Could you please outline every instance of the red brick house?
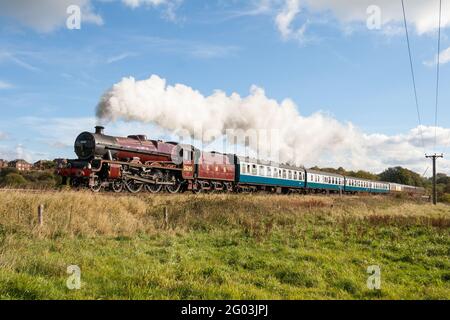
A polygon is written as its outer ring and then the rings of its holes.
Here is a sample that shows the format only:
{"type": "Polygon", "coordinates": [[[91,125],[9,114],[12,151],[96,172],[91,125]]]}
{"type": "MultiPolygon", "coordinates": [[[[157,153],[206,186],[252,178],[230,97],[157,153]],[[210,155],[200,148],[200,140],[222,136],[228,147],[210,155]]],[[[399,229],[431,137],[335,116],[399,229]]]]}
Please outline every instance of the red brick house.
{"type": "Polygon", "coordinates": [[[11,167],[18,169],[20,171],[28,171],[32,169],[32,164],[31,164],[26,161],[22,159],[16,159],[18,160],[14,160],[8,163],[8,166],[11,167]]]}

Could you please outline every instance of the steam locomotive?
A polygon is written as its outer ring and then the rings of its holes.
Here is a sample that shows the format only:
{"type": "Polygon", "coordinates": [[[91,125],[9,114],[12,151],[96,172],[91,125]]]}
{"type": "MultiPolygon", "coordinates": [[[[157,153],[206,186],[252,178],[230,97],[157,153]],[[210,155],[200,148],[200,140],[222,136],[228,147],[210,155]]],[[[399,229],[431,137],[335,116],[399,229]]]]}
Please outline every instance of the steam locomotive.
{"type": "Polygon", "coordinates": [[[127,137],[117,137],[104,134],[104,127],[97,126],[94,133],[83,132],[76,138],[74,147],[77,159],[69,160],[65,166],[57,169],[57,173],[62,176],[63,184],[69,184],[76,188],[89,188],[96,193],[104,189],[116,192],[128,191],[135,194],[144,190],[151,193],[166,192],[177,193],[189,190],[195,193],[206,192],[252,192],[263,191],[277,193],[374,193],[378,194],[397,193],[424,194],[425,190],[419,187],[369,180],[275,163],[236,155],[202,151],[191,145],[147,139],[146,135],[131,135],[127,137]]]}

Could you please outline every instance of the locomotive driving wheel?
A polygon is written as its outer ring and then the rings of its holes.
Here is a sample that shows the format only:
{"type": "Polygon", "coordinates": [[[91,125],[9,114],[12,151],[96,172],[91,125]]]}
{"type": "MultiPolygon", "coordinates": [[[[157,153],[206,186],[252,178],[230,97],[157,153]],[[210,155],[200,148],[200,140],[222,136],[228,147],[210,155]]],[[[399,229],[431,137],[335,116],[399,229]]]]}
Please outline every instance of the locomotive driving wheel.
{"type": "Polygon", "coordinates": [[[111,189],[116,193],[119,193],[123,191],[123,186],[124,186],[122,181],[118,180],[114,181],[111,185],[111,189]]]}
{"type": "Polygon", "coordinates": [[[163,176],[163,174],[160,170],[156,170],[153,176],[153,179],[157,182],[154,184],[146,184],[145,187],[148,192],[153,193],[159,193],[162,189],[163,185],[159,184],[158,182],[162,180],[163,176]]]}
{"type": "Polygon", "coordinates": [[[167,185],[166,188],[167,192],[171,193],[172,194],[178,193],[181,189],[182,185],[180,181],[174,176],[172,178],[172,182],[175,183],[171,185],[167,185]]]}
{"type": "Polygon", "coordinates": [[[144,185],[142,185],[144,184],[133,179],[129,179],[125,181],[125,185],[127,189],[130,193],[137,193],[141,191],[144,185]]]}
{"type": "Polygon", "coordinates": [[[102,188],[103,187],[101,182],[99,178],[98,177],[94,177],[94,184],[90,186],[91,191],[95,192],[96,193],[100,192],[102,188]]]}

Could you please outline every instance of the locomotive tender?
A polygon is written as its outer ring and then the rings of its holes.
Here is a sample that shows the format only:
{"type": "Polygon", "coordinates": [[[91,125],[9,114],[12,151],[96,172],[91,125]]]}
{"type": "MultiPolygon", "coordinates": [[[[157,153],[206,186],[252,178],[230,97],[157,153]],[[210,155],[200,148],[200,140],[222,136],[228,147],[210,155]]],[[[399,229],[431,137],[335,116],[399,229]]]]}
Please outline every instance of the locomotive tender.
{"type": "Polygon", "coordinates": [[[158,140],[149,140],[143,135],[131,135],[127,137],[117,137],[105,135],[103,127],[97,126],[94,133],[83,132],[76,138],[74,148],[78,159],[70,160],[65,167],[57,169],[57,173],[63,177],[63,184],[69,183],[74,187],[87,187],[96,192],[106,188],[114,192],[121,192],[125,189],[134,194],[143,190],[153,193],[164,191],[175,193],[191,190],[196,193],[212,191],[233,192],[255,192],[260,190],[277,193],[370,193],[383,194],[401,192],[413,194],[422,194],[426,192],[423,188],[357,178],[281,164],[229,154],[201,151],[193,146],[158,140]]]}

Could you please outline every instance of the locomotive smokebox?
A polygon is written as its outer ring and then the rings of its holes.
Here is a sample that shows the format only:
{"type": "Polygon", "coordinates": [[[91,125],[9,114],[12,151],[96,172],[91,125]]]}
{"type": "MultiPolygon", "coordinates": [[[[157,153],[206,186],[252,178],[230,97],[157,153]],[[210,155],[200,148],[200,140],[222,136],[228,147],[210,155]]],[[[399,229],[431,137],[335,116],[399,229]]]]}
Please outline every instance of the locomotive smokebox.
{"type": "Polygon", "coordinates": [[[104,127],[102,126],[96,126],[95,128],[95,132],[96,134],[100,134],[103,135],[104,133],[104,127]]]}

